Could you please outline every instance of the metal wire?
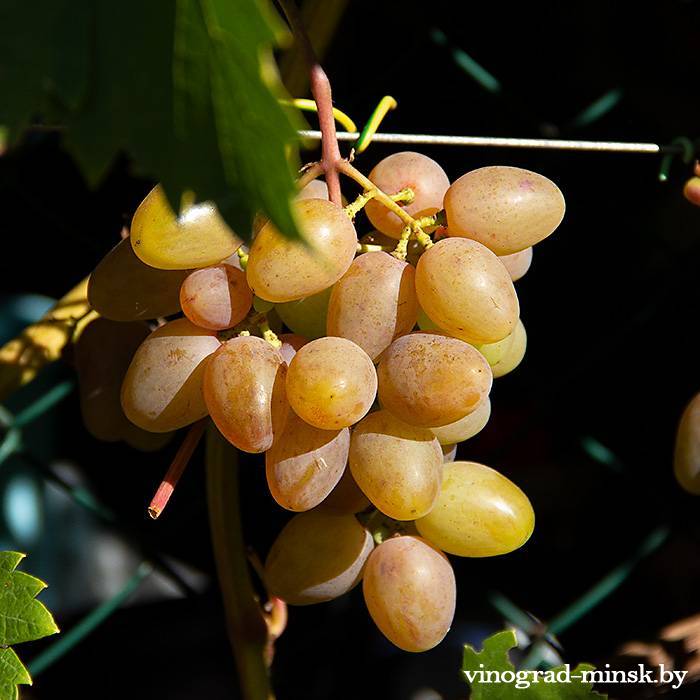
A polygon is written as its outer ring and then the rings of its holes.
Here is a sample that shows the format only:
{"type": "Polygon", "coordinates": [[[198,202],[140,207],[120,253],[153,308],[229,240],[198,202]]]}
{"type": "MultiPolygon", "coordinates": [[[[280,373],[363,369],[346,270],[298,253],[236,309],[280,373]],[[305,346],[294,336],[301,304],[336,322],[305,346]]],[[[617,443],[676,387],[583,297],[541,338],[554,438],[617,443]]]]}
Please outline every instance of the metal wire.
{"type": "MultiPolygon", "coordinates": [[[[676,144],[661,145],[656,143],[547,139],[507,138],[444,135],[386,133],[375,133],[372,142],[381,143],[494,147],[578,151],[652,154],[667,153],[683,153],[683,146],[676,144]]],[[[298,132],[302,138],[320,140],[322,136],[319,130],[303,130],[298,132]]],[[[342,141],[355,141],[359,134],[349,132],[337,132],[337,138],[342,141]]]]}

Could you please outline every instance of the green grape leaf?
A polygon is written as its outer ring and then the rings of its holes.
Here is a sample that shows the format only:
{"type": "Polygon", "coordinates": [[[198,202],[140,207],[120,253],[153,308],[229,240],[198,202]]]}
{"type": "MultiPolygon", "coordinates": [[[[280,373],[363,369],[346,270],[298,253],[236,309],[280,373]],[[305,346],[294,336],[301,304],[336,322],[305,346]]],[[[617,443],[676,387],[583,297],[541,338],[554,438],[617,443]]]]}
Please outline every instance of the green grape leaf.
{"type": "Polygon", "coordinates": [[[296,152],[298,119],[279,103],[281,90],[270,52],[282,35],[280,24],[262,0],[121,0],[45,0],[38,3],[21,0],[5,0],[0,8],[0,89],[0,123],[7,126],[10,144],[16,143],[26,128],[37,121],[61,127],[65,147],[74,155],[89,183],[99,183],[119,153],[127,151],[139,173],[159,180],[175,209],[186,192],[194,192],[198,200],[213,200],[231,227],[243,238],[250,237],[252,219],[261,210],[288,236],[298,235],[289,204],[295,192],[292,174],[297,163],[289,157],[296,152]]]}
{"type": "Polygon", "coordinates": [[[465,644],[462,669],[463,678],[471,687],[470,700],[593,700],[608,697],[593,691],[593,683],[581,678],[582,672],[590,673],[595,668],[588,664],[580,664],[570,669],[563,665],[550,669],[544,677],[540,674],[536,682],[532,671],[516,671],[509,658],[509,651],[517,646],[516,634],[510,629],[495,634],[485,640],[482,651],[478,652],[471,646],[465,644]],[[497,682],[495,674],[485,675],[488,671],[512,674],[497,682]]]}
{"type": "Polygon", "coordinates": [[[5,551],[0,553],[0,648],[0,678],[0,700],[8,700],[17,699],[17,684],[31,684],[31,679],[26,669],[9,645],[35,640],[58,632],[59,630],[51,614],[36,597],[46,586],[44,582],[28,574],[15,570],[25,555],[17,552],[5,551]]]}

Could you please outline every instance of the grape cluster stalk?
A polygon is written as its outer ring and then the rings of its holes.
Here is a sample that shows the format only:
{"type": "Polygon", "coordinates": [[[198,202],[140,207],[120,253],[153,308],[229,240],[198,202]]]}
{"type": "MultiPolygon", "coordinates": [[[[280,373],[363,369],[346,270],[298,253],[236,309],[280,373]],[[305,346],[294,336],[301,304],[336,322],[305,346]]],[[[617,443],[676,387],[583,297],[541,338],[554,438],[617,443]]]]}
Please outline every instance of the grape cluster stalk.
{"type": "Polygon", "coordinates": [[[271,599],[302,606],[332,600],[361,583],[368,611],[381,632],[399,648],[416,653],[432,648],[445,637],[454,616],[457,586],[448,555],[467,557],[501,556],[522,546],[534,532],[534,513],[528,498],[514,483],[491,467],[471,461],[455,461],[456,446],[478,434],[490,420],[492,382],[516,368],[526,352],[526,335],[514,282],[529,270],[533,247],[557,229],[565,210],[560,189],[540,174],[507,166],[482,167],[451,181],[439,164],[421,153],[398,152],[380,161],[366,177],[347,160],[334,163],[363,190],[351,204],[334,203],[319,163],[303,172],[293,209],[304,241],[287,238],[261,213],[246,244],[228,228],[211,204],[190,204],[175,214],[157,185],[134,213],[129,235],[106,256],[89,279],[88,298],[98,316],[83,331],[76,352],[85,424],[98,439],[126,441],[140,449],[158,449],[181,427],[189,431],[148,512],[159,517],[203,431],[205,419],[210,419],[224,438],[241,451],[264,455],[267,484],[275,503],[294,514],[275,541],[261,569],[271,599]],[[358,234],[356,220],[364,216],[372,230],[358,234]]]}

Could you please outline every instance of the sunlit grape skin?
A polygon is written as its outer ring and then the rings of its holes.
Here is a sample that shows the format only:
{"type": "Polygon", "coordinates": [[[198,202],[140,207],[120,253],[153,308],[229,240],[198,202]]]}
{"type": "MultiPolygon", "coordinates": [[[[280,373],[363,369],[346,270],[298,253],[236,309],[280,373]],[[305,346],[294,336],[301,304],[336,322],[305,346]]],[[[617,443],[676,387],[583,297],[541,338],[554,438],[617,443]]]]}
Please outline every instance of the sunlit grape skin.
{"type": "Polygon", "coordinates": [[[506,554],[522,546],[530,537],[534,528],[534,512],[526,495],[512,482],[496,471],[484,465],[473,462],[457,461],[444,466],[441,492],[434,507],[428,515],[416,521],[416,526],[421,535],[434,545],[451,554],[468,557],[482,557],[506,554]]]}
{"type": "Polygon", "coordinates": [[[346,338],[356,343],[375,361],[396,337],[410,332],[416,322],[419,308],[415,290],[415,269],[406,262],[400,261],[385,252],[370,252],[358,256],[344,275],[333,287],[328,307],[327,326],[328,335],[346,338]]]}
{"type": "Polygon", "coordinates": [[[499,256],[499,259],[508,271],[511,278],[514,282],[522,278],[528,271],[532,263],[533,255],[533,248],[531,246],[521,251],[507,255],[499,256]]]}
{"type": "Polygon", "coordinates": [[[364,565],[374,546],[372,536],[357,520],[353,515],[338,515],[319,508],[293,517],[278,536],[271,548],[265,563],[264,577],[268,591],[293,605],[305,605],[327,601],[336,598],[350,590],[360,581],[364,565]]]}
{"type": "Polygon", "coordinates": [[[435,324],[452,335],[474,344],[491,343],[504,339],[513,329],[519,317],[519,305],[518,298],[508,271],[494,254],[478,242],[463,238],[447,238],[439,241],[421,256],[416,271],[416,291],[421,307],[435,324]]]}
{"type": "MultiPolygon", "coordinates": [[[[369,174],[369,179],[381,190],[388,194],[394,194],[408,187],[414,192],[415,198],[411,203],[401,206],[409,214],[415,218],[434,214],[442,208],[443,198],[450,185],[449,180],[441,166],[433,160],[419,153],[406,151],[393,154],[385,158],[376,165],[369,174]]],[[[401,219],[378,201],[369,201],[364,210],[373,226],[384,234],[398,239],[405,225],[401,219]]]]}
{"type": "Polygon", "coordinates": [[[170,206],[160,185],[149,193],[136,210],[131,225],[130,239],[135,253],[146,265],[167,270],[179,270],[204,267],[218,263],[232,254],[243,243],[223,220],[213,203],[205,202],[185,207],[177,216],[170,206]]]}
{"type": "Polygon", "coordinates": [[[263,339],[252,336],[239,336],[226,341],[208,360],[204,374],[203,389],[208,411],[219,430],[233,445],[246,452],[253,453],[263,452],[271,447],[276,436],[281,434],[287,419],[288,406],[285,395],[286,363],[279,352],[263,339]]]}
{"type": "Polygon", "coordinates": [[[441,445],[451,445],[468,439],[479,433],[485,426],[490,418],[491,408],[490,398],[486,396],[473,411],[461,419],[455,422],[444,426],[431,428],[431,432],[437,437],[441,445]]]}
{"type": "Polygon", "coordinates": [[[365,415],[373,403],[377,388],[377,376],[373,363],[367,354],[356,344],[343,338],[325,337],[310,342],[297,351],[289,366],[287,378],[287,397],[294,411],[309,424],[321,429],[332,430],[353,425],[365,415]]]}
{"type": "Polygon", "coordinates": [[[247,285],[244,272],[230,264],[222,263],[221,264],[196,270],[189,274],[184,281],[180,290],[180,302],[183,312],[195,325],[212,330],[224,330],[234,326],[244,319],[252,305],[253,295],[247,285]]]}
{"type": "Polygon", "coordinates": [[[684,490],[695,495],[700,495],[700,394],[696,394],[686,407],[679,423],[676,438],[674,460],[674,472],[678,482],[684,490]]]}
{"type": "Polygon", "coordinates": [[[340,514],[354,514],[366,510],[371,504],[369,500],[361,490],[353,478],[350,468],[347,466],[340,480],[328,496],[317,508],[340,514]]]}
{"type": "Polygon", "coordinates": [[[432,648],[441,642],[449,630],[454,616],[456,600],[456,584],[453,570],[445,555],[420,537],[410,536],[400,536],[387,539],[375,549],[368,559],[363,577],[363,594],[370,615],[381,632],[397,647],[410,652],[421,652],[432,648]]]}
{"type": "Polygon", "coordinates": [[[202,388],[205,359],[220,347],[220,343],[213,332],[197,327],[187,319],[178,319],[168,323],[152,332],[141,345],[134,356],[122,384],[121,401],[126,416],[136,425],[152,432],[167,432],[182,427],[202,418],[207,414],[202,388]]]}
{"type": "Polygon", "coordinates": [[[180,311],[179,290],[182,283],[188,274],[189,270],[161,270],[147,265],[136,256],[129,240],[125,239],[118,244],[102,259],[90,276],[88,287],[88,299],[92,307],[102,316],[114,321],[130,321],[151,319],[174,314],[180,311]]]}
{"type": "Polygon", "coordinates": [[[414,333],[396,339],[385,352],[377,368],[379,401],[381,405],[406,423],[426,427],[442,426],[455,422],[474,410],[489,392],[492,384],[492,374],[488,363],[476,349],[461,340],[443,335],[428,333],[414,333]]]}
{"type": "Polygon", "coordinates": [[[271,223],[267,223],[256,236],[251,247],[246,273],[249,286],[259,298],[278,303],[301,299],[318,293],[334,284],[345,272],[352,262],[357,249],[357,238],[354,226],[342,208],[328,201],[319,199],[296,200],[294,207],[298,223],[306,242],[285,238],[271,223]]]}
{"type": "Polygon", "coordinates": [[[334,431],[321,430],[309,425],[291,411],[285,428],[265,455],[267,483],[271,494],[277,503],[288,510],[300,512],[309,510],[323,501],[330,493],[343,475],[347,461],[350,441],[350,433],[348,428],[334,431]]]}
{"type": "Polygon", "coordinates": [[[525,328],[521,320],[519,320],[512,334],[511,342],[506,349],[495,362],[491,365],[494,378],[499,378],[513,371],[521,362],[525,355],[527,344],[527,336],[525,328]]]}
{"type": "Polygon", "coordinates": [[[294,301],[274,305],[276,312],[287,327],[293,332],[311,340],[327,335],[326,328],[326,320],[332,286],[313,295],[294,301]]]}
{"type": "Polygon", "coordinates": [[[460,236],[477,240],[498,255],[512,254],[540,242],[554,231],[563,219],[565,208],[564,198],[558,187],[546,177],[524,169],[507,166],[488,166],[467,173],[451,184],[444,197],[444,207],[447,218],[447,228],[449,236],[460,236]]]}
{"type": "Polygon", "coordinates": [[[378,509],[390,517],[399,520],[414,520],[428,513],[432,508],[440,489],[443,457],[438,441],[428,429],[412,426],[394,417],[387,410],[380,410],[369,414],[354,427],[350,444],[349,464],[356,483],[378,509]]]}

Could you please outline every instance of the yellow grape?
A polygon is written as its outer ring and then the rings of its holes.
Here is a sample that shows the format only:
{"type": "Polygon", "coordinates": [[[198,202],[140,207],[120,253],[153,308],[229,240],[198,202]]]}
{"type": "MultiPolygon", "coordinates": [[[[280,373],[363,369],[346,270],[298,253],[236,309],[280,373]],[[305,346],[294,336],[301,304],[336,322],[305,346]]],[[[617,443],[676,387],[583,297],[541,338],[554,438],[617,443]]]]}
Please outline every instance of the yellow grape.
{"type": "Polygon", "coordinates": [[[371,503],[364,493],[360,489],[353,477],[350,468],[347,466],[341,479],[328,496],[319,506],[320,509],[328,510],[332,512],[346,514],[354,514],[365,510],[370,507],[371,503]]]}
{"type": "Polygon", "coordinates": [[[307,511],[319,504],[327,497],[342,477],[347,462],[350,439],[349,428],[329,431],[316,428],[307,424],[291,411],[285,428],[267,452],[265,457],[267,482],[272,496],[279,505],[291,511],[307,511]]]}
{"type": "Polygon", "coordinates": [[[461,419],[455,422],[444,426],[431,428],[432,433],[436,436],[441,445],[448,446],[468,439],[479,433],[486,425],[490,417],[491,409],[491,404],[489,396],[485,396],[473,411],[465,416],[461,419]]]}
{"type": "Polygon", "coordinates": [[[180,292],[180,303],[185,316],[198,326],[213,330],[223,330],[233,327],[245,318],[252,305],[253,295],[247,285],[245,272],[225,262],[220,264],[196,270],[189,274],[183,283],[180,292]]]}
{"type": "Polygon", "coordinates": [[[134,355],[122,385],[121,402],[126,415],[135,425],[152,432],[168,432],[190,424],[206,416],[207,411],[202,390],[202,380],[204,372],[204,360],[221,345],[214,333],[197,327],[187,319],[178,319],[168,323],[152,332],[143,342],[134,355]]]}
{"type": "Polygon", "coordinates": [[[399,520],[414,520],[426,514],[431,510],[440,490],[443,456],[439,443],[430,430],[407,424],[391,415],[388,411],[380,410],[369,414],[354,427],[350,444],[349,464],[356,483],[378,509],[390,517],[399,520]]]}
{"type": "Polygon", "coordinates": [[[220,432],[238,449],[251,453],[259,453],[270,449],[276,437],[281,434],[287,419],[288,407],[285,395],[285,383],[287,366],[281,354],[266,341],[254,336],[239,336],[226,341],[208,360],[204,374],[203,389],[208,411],[220,432]]]}
{"type": "Polygon", "coordinates": [[[344,275],[333,287],[328,307],[327,328],[328,335],[346,338],[356,343],[375,361],[394,339],[411,331],[416,322],[419,308],[415,290],[415,269],[407,263],[398,260],[385,252],[370,252],[358,256],[344,275]]]}
{"type": "Polygon", "coordinates": [[[300,190],[296,196],[296,200],[311,199],[321,199],[328,200],[328,188],[326,182],[322,180],[316,179],[308,183],[300,190]]]}
{"type": "Polygon", "coordinates": [[[684,490],[695,495],[700,495],[700,394],[696,394],[686,407],[679,424],[676,439],[674,461],[674,471],[677,480],[684,490]]]}
{"type": "Polygon", "coordinates": [[[523,250],[507,255],[499,256],[499,259],[507,269],[511,278],[514,282],[522,278],[528,271],[531,265],[533,257],[533,247],[528,247],[523,250]]]}
{"type": "Polygon", "coordinates": [[[179,289],[184,279],[189,274],[189,270],[162,270],[151,267],[142,262],[134,253],[130,241],[125,239],[115,246],[101,261],[90,276],[88,286],[88,299],[90,304],[101,316],[114,321],[130,321],[151,319],[174,314],[180,312],[179,289]]]}
{"type": "Polygon", "coordinates": [[[122,323],[97,317],[86,326],[75,346],[75,360],[79,384],[81,413],[86,428],[97,440],[116,441],[123,438],[130,424],[123,411],[120,402],[121,384],[134,354],[149,334],[149,326],[140,322],[122,323]]]}
{"type": "Polygon", "coordinates": [[[421,308],[420,308],[417,320],[417,325],[420,330],[425,331],[434,331],[441,334],[446,332],[444,330],[439,328],[427,315],[421,308]]]}
{"type": "Polygon", "coordinates": [[[454,462],[456,458],[457,454],[458,445],[454,444],[450,445],[442,445],[443,461],[445,463],[454,462]]]}
{"type": "MultiPolygon", "coordinates": [[[[378,188],[388,194],[393,194],[410,187],[416,196],[410,204],[401,205],[404,210],[415,218],[434,214],[442,208],[443,198],[450,185],[449,180],[441,166],[430,158],[419,153],[406,151],[393,154],[385,158],[376,165],[370,173],[369,178],[378,188]]],[[[365,211],[373,226],[381,232],[396,239],[400,238],[401,233],[405,225],[397,215],[389,210],[378,201],[370,200],[365,207],[365,211]]]]}
{"type": "Polygon", "coordinates": [[[485,245],[498,255],[507,255],[520,251],[537,243],[550,235],[562,221],[565,210],[565,202],[562,193],[552,181],[541,175],[521,168],[506,166],[490,166],[471,171],[458,179],[449,187],[444,198],[444,207],[447,218],[449,235],[471,238],[485,245]]]}
{"type": "Polygon", "coordinates": [[[508,272],[496,255],[479,243],[465,238],[447,238],[439,241],[421,256],[416,273],[416,290],[421,307],[433,322],[454,336],[475,344],[490,343],[502,340],[514,329],[519,316],[518,298],[508,272]]]}
{"type": "Polygon", "coordinates": [[[385,352],[377,368],[379,401],[381,405],[397,417],[410,424],[426,427],[442,426],[455,422],[474,410],[489,392],[492,384],[492,374],[489,365],[480,353],[470,345],[458,339],[442,335],[419,332],[404,336],[394,341],[385,352]]]}
{"type": "Polygon", "coordinates": [[[285,325],[293,332],[311,340],[327,335],[326,330],[326,319],[332,286],[314,295],[298,300],[275,305],[275,310],[285,325]]]}
{"type": "Polygon", "coordinates": [[[367,413],[375,399],[377,387],[377,377],[374,365],[368,355],[352,341],[335,337],[325,337],[310,342],[297,351],[289,366],[287,381],[287,397],[294,411],[307,423],[321,429],[332,430],[353,425],[367,413]]]}
{"type": "Polygon", "coordinates": [[[326,200],[309,199],[295,202],[297,220],[305,241],[292,240],[285,237],[269,222],[259,232],[253,242],[248,260],[247,273],[248,284],[255,294],[263,299],[279,303],[301,299],[318,293],[334,284],[346,272],[356,254],[357,238],[354,226],[342,208],[326,200]]]}
{"type": "Polygon", "coordinates": [[[477,349],[485,358],[492,368],[498,364],[509,354],[514,341],[517,325],[516,328],[507,336],[501,340],[491,343],[475,345],[477,349]]]}
{"type": "MultiPolygon", "coordinates": [[[[513,370],[520,364],[524,357],[527,345],[527,335],[522,321],[519,319],[517,324],[511,335],[512,339],[509,345],[496,361],[491,365],[494,378],[498,378],[507,374],[513,370]]],[[[483,352],[484,345],[478,348],[483,352]]]]}
{"type": "Polygon", "coordinates": [[[203,267],[219,263],[237,250],[242,242],[223,220],[215,206],[210,201],[187,206],[176,216],[159,184],[146,197],[136,210],[131,225],[130,239],[135,253],[146,264],[156,268],[171,270],[179,270],[203,267]]]}
{"type": "Polygon", "coordinates": [[[350,590],[360,581],[365,563],[374,546],[372,535],[351,515],[339,515],[318,509],[295,515],[281,532],[271,547],[265,565],[264,577],[268,591],[293,605],[304,605],[322,602],[336,598],[350,590]]]}
{"type": "Polygon", "coordinates": [[[296,353],[296,352],[308,342],[307,339],[299,335],[290,333],[279,334],[279,339],[282,344],[279,351],[288,366],[296,353]]]}
{"type": "Polygon", "coordinates": [[[458,461],[444,465],[442,488],[436,504],[429,514],[416,521],[416,526],[421,535],[437,547],[451,554],[469,557],[482,557],[506,554],[522,546],[530,537],[534,528],[534,513],[528,498],[515,484],[495,470],[476,462],[458,461]]]}
{"type": "Polygon", "coordinates": [[[456,600],[456,581],[451,565],[445,555],[420,537],[408,535],[387,539],[370,554],[363,577],[363,595],[370,615],[381,632],[397,647],[410,652],[421,652],[433,648],[443,640],[449,630],[454,616],[456,600]]]}

